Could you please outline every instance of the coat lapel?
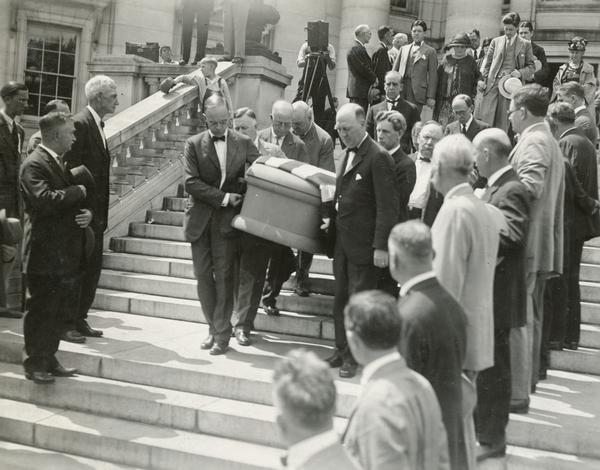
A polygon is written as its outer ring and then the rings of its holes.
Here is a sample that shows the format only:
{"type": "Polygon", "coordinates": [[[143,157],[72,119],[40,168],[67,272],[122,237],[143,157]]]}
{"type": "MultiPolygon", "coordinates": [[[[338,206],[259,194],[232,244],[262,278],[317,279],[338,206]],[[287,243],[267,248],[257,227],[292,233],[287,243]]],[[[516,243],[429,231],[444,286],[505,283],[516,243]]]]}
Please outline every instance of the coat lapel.
{"type": "Polygon", "coordinates": [[[232,171],[233,165],[238,154],[237,149],[238,151],[238,141],[236,137],[230,132],[228,132],[227,140],[226,144],[226,173],[231,175],[232,171]]]}
{"type": "Polygon", "coordinates": [[[347,170],[343,169],[344,173],[344,177],[345,176],[352,172],[362,161],[365,153],[366,153],[367,142],[368,136],[359,147],[353,158],[352,162],[352,166],[347,170]]]}
{"type": "Polygon", "coordinates": [[[85,112],[87,113],[88,125],[93,135],[97,145],[106,155],[108,155],[108,151],[104,144],[104,140],[92,115],[89,109],[85,108],[85,112]]]}
{"type": "Polygon", "coordinates": [[[221,166],[216,151],[216,149],[209,132],[207,131],[205,135],[205,140],[204,144],[206,145],[208,159],[214,164],[216,168],[220,171],[221,166]]]}
{"type": "Polygon", "coordinates": [[[64,169],[60,167],[60,166],[53,156],[51,156],[45,149],[41,148],[44,154],[45,159],[51,169],[55,174],[58,177],[67,185],[71,184],[67,177],[67,175],[64,169]]]}
{"type": "MultiPolygon", "coordinates": [[[[2,115],[0,115],[0,141],[3,141],[3,143],[0,143],[4,148],[8,148],[15,157],[19,157],[14,150],[12,137],[9,131],[8,125],[2,115]]],[[[16,121],[15,124],[16,126],[16,121]]]]}

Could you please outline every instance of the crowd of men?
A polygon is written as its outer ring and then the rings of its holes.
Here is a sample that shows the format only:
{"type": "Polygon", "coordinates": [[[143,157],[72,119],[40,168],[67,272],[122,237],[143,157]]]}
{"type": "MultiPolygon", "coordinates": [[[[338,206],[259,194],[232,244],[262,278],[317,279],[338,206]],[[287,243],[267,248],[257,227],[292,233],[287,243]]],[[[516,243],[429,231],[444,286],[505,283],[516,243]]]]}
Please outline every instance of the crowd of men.
{"type": "MultiPolygon", "coordinates": [[[[503,77],[527,79],[534,75],[532,42],[515,34],[524,27],[515,13],[503,17],[504,35],[491,41],[486,54],[475,41],[466,56],[468,34],[458,35],[449,44],[457,62],[482,59],[479,81],[465,88],[448,85],[446,122],[420,120],[423,107],[435,108],[439,75],[436,51],[423,41],[427,26],[421,19],[412,24],[412,43],[386,26],[378,29],[380,42],[375,68],[364,46],[372,35],[367,25],[356,27],[356,44],[348,51],[348,99],[335,115],[335,129],[345,149],[337,168],[335,196],[320,226],[330,241],[335,281],[334,305],[335,349],[325,362],[304,351],[290,353],[276,368],[274,382],[278,421],[289,448],[288,463],[291,468],[356,468],[473,469],[479,460],[506,453],[506,428],[510,412],[526,413],[538,380],[546,379],[549,349],[578,348],[580,316],[579,269],[584,241],[600,234],[595,122],[588,114],[587,88],[574,79],[558,85],[552,104],[549,90],[537,83],[524,84],[507,98],[497,90],[503,77]],[[363,390],[341,441],[333,430],[336,392],[328,367],[339,367],[339,377],[352,378],[361,364],[363,390]],[[372,86],[385,98],[373,103],[372,86]]],[[[24,205],[23,270],[27,287],[24,364],[26,377],[42,385],[77,372],[60,364],[55,356],[60,340],[78,342],[103,335],[86,322],[101,270],[103,232],[107,228],[110,160],[102,119],[118,106],[116,83],[107,76],[95,76],[84,86],[88,105],[72,117],[61,102],[49,103],[23,164],[18,167],[25,134],[15,118],[24,112],[29,93],[24,85],[11,81],[0,90],[5,107],[0,111],[0,190],[4,303],[7,278],[19,243],[19,204],[24,205]]],[[[295,160],[335,172],[333,139],[316,121],[307,102],[278,100],[272,104],[270,127],[258,130],[256,113],[248,107],[234,109],[209,59],[201,64],[211,80],[198,82],[207,130],[187,139],[184,152],[184,183],[188,198],[183,231],[191,247],[198,297],[210,331],[199,347],[214,355],[226,354],[232,337],[241,346],[249,346],[259,305],[269,315],[279,315],[277,299],[284,283],[296,271],[295,294],[309,296],[312,256],[234,229],[231,223],[244,201],[246,169],[261,155],[295,160]]]]}

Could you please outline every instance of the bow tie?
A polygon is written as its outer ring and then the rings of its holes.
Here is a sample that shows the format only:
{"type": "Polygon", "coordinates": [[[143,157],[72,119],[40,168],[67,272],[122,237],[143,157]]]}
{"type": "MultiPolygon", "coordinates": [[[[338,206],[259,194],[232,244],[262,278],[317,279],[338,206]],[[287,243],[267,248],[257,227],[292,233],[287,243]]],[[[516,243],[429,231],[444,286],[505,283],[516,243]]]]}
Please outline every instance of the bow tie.
{"type": "Polygon", "coordinates": [[[352,147],[354,148],[347,148],[347,153],[354,152],[355,154],[358,150],[358,148],[357,147],[352,147]]]}
{"type": "Polygon", "coordinates": [[[422,45],[422,42],[414,42],[414,46],[419,47],[422,45]]]}
{"type": "Polygon", "coordinates": [[[389,103],[396,104],[398,102],[398,98],[394,99],[396,100],[387,99],[385,100],[389,103]]]}
{"type": "Polygon", "coordinates": [[[225,142],[226,141],[226,137],[224,135],[222,136],[214,136],[213,134],[212,139],[213,142],[221,141],[225,142]]]}
{"type": "Polygon", "coordinates": [[[425,158],[427,157],[420,156],[419,159],[420,160],[428,163],[432,161],[431,160],[430,158],[425,158]]]}

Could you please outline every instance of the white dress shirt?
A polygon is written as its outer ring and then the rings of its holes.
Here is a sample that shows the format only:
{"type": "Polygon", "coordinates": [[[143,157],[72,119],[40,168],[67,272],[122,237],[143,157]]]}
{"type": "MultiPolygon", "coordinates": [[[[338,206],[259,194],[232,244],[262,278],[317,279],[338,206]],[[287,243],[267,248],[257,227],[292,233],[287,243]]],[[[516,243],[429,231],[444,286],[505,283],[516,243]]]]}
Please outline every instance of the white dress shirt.
{"type": "Polygon", "coordinates": [[[426,280],[437,277],[436,276],[435,272],[432,270],[420,274],[412,278],[404,283],[401,287],[399,293],[400,297],[404,297],[412,287],[426,280]]]}
{"type": "Polygon", "coordinates": [[[397,360],[401,359],[401,355],[396,350],[371,362],[364,367],[363,372],[361,379],[361,385],[365,385],[369,381],[376,371],[388,364],[397,360]]]}
{"type": "MultiPolygon", "coordinates": [[[[6,122],[8,126],[10,132],[12,135],[14,124],[14,119],[7,115],[4,109],[2,109],[1,111],[0,109],[0,114],[2,115],[6,122]]],[[[18,152],[21,153],[22,147],[22,145],[20,133],[17,132],[18,138],[18,152]]]]}
{"type": "Polygon", "coordinates": [[[315,455],[328,447],[340,442],[340,437],[334,430],[330,430],[299,442],[289,448],[287,460],[287,467],[293,470],[301,467],[311,458],[315,455]]]}
{"type": "Polygon", "coordinates": [[[104,144],[105,148],[107,148],[107,144],[106,139],[102,125],[102,120],[95,110],[91,107],[92,106],[86,105],[87,109],[89,110],[93,117],[101,136],[104,144]]]}
{"type": "MultiPolygon", "coordinates": [[[[345,174],[352,168],[353,160],[355,156],[356,152],[352,151],[348,151],[348,157],[347,162],[344,173],[345,174]]],[[[363,143],[367,137],[368,135],[366,132],[364,136],[358,145],[357,144],[356,149],[358,149],[363,143]]]]}
{"type": "Polygon", "coordinates": [[[64,167],[60,156],[54,151],[41,143],[37,146],[44,150],[53,157],[59,166],[64,172],[64,167]]]}
{"type": "MultiPolygon", "coordinates": [[[[471,116],[464,126],[464,130],[465,134],[466,132],[469,128],[472,122],[473,122],[474,117],[471,113],[471,116]]],[[[462,125],[459,121],[459,128],[461,133],[463,133],[463,123],[462,125]]]]}
{"type": "Polygon", "coordinates": [[[432,168],[431,161],[426,161],[421,158],[420,151],[416,160],[415,159],[416,173],[416,179],[414,187],[409,197],[409,206],[415,208],[424,209],[427,201],[427,197],[429,193],[429,184],[430,184],[432,168]]]}
{"type": "MultiPolygon", "coordinates": [[[[213,141],[219,162],[220,169],[221,173],[221,178],[219,186],[219,190],[223,185],[226,178],[227,152],[227,141],[228,133],[226,129],[225,134],[225,141],[213,141]]],[[[226,193],[224,198],[221,204],[224,207],[228,205],[229,199],[229,193],[226,193]]],[[[212,141],[213,133],[209,129],[209,134],[212,141]]]]}
{"type": "Polygon", "coordinates": [[[494,172],[488,179],[487,186],[490,187],[503,175],[513,167],[509,164],[494,172]]]}

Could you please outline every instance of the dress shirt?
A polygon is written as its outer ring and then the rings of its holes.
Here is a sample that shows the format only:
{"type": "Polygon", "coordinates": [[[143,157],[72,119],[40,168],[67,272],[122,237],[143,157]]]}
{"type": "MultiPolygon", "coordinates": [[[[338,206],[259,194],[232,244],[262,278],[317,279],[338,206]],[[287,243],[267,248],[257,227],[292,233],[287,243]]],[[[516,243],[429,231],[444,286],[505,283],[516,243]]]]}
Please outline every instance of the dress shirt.
{"type": "Polygon", "coordinates": [[[494,172],[488,179],[487,186],[490,187],[504,174],[511,169],[513,167],[509,164],[494,172]]]}
{"type": "Polygon", "coordinates": [[[390,111],[392,110],[394,105],[397,104],[400,98],[399,96],[394,100],[392,100],[386,97],[387,110],[390,111]]]}
{"type": "Polygon", "coordinates": [[[578,107],[574,109],[575,114],[576,113],[584,109],[586,109],[585,103],[584,105],[578,106],[578,107]]]}
{"type": "MultiPolygon", "coordinates": [[[[471,116],[464,126],[464,134],[468,130],[470,126],[473,121],[473,115],[471,115],[471,116]]],[[[460,130],[462,134],[463,132],[463,125],[459,123],[460,125],[460,130]]]]}
{"type": "Polygon", "coordinates": [[[315,455],[328,447],[340,442],[340,437],[333,429],[311,437],[295,444],[289,448],[287,459],[287,467],[293,470],[301,467],[311,458],[315,455]]]}
{"type": "MultiPolygon", "coordinates": [[[[4,109],[3,108],[0,112],[0,113],[3,117],[7,123],[9,130],[11,134],[13,133],[14,121],[14,119],[7,115],[4,109]]],[[[22,147],[22,145],[20,133],[17,132],[18,140],[18,150],[20,154],[22,147]]]]}
{"type": "MultiPolygon", "coordinates": [[[[349,151],[348,153],[348,157],[344,173],[345,175],[352,167],[353,160],[356,153],[355,151],[349,151]]],[[[365,133],[364,137],[356,147],[357,150],[362,144],[368,135],[368,134],[365,133]]]]}
{"type": "Polygon", "coordinates": [[[397,350],[393,352],[382,356],[366,365],[364,368],[363,373],[361,379],[361,385],[365,385],[369,381],[376,371],[388,364],[397,360],[403,359],[397,350]]]}
{"type": "Polygon", "coordinates": [[[93,117],[102,138],[105,148],[107,148],[107,144],[106,139],[104,132],[102,123],[102,119],[100,117],[97,113],[91,106],[87,105],[87,109],[89,110],[93,117]]]}
{"type": "Polygon", "coordinates": [[[400,144],[393,148],[394,149],[388,150],[388,152],[391,156],[392,155],[402,146],[400,144]]]}
{"type": "MultiPolygon", "coordinates": [[[[311,51],[310,46],[309,48],[308,42],[305,41],[301,47],[298,54],[297,61],[297,67],[305,67],[306,63],[306,58],[311,51]]],[[[327,51],[329,55],[330,60],[335,64],[336,60],[336,55],[334,47],[330,44],[328,44],[327,51]]]]}
{"type": "Polygon", "coordinates": [[[404,297],[412,287],[422,282],[436,277],[435,272],[431,270],[420,274],[410,279],[403,284],[400,289],[400,294],[399,292],[400,297],[404,297]]]}
{"type": "Polygon", "coordinates": [[[415,208],[424,209],[427,201],[427,196],[429,192],[429,183],[430,185],[432,167],[430,161],[428,162],[422,159],[419,151],[418,157],[415,162],[416,170],[416,179],[414,188],[409,197],[409,206],[415,208]]]}
{"type": "Polygon", "coordinates": [[[38,146],[44,150],[54,158],[59,166],[63,171],[64,172],[65,171],[61,157],[56,152],[44,145],[44,144],[40,143],[38,146]]]}
{"type": "MultiPolygon", "coordinates": [[[[225,132],[225,141],[213,141],[219,162],[220,169],[221,173],[221,178],[219,186],[219,190],[222,186],[226,178],[227,152],[227,129],[225,132]]],[[[229,199],[229,193],[226,193],[224,198],[221,204],[224,207],[228,205],[229,199]]],[[[209,134],[212,140],[214,135],[209,129],[209,134]]]]}

